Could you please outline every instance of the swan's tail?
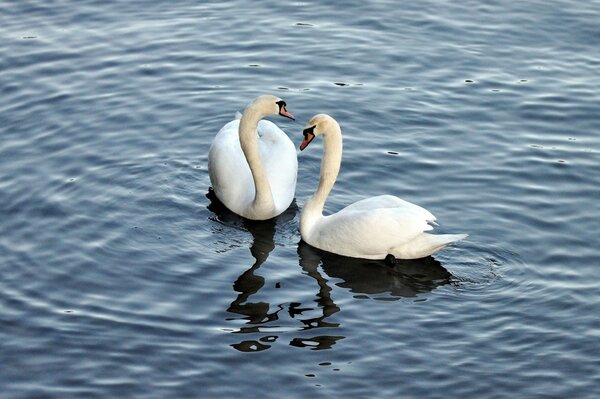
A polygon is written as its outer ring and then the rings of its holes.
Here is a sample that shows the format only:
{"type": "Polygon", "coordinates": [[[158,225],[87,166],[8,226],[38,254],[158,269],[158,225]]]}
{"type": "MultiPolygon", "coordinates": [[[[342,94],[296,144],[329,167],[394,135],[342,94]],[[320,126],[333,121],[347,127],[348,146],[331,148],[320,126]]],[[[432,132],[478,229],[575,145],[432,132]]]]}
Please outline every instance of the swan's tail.
{"type": "Polygon", "coordinates": [[[431,246],[431,254],[432,254],[444,248],[449,244],[458,241],[462,240],[468,237],[468,234],[445,234],[437,235],[424,233],[423,236],[430,236],[427,239],[431,246]]]}
{"type": "Polygon", "coordinates": [[[453,242],[462,240],[468,237],[468,234],[444,234],[440,235],[431,235],[434,237],[441,242],[442,242],[446,245],[453,242]]]}
{"type": "Polygon", "coordinates": [[[432,245],[435,245],[435,249],[434,252],[436,252],[443,248],[447,245],[457,241],[463,240],[469,236],[468,234],[429,234],[425,233],[425,235],[429,235],[428,240],[432,245]]]}
{"type": "Polygon", "coordinates": [[[403,259],[416,259],[425,257],[433,254],[444,248],[450,243],[465,239],[469,234],[443,234],[439,235],[433,234],[423,233],[411,241],[401,246],[394,249],[392,253],[397,257],[403,259]]]}

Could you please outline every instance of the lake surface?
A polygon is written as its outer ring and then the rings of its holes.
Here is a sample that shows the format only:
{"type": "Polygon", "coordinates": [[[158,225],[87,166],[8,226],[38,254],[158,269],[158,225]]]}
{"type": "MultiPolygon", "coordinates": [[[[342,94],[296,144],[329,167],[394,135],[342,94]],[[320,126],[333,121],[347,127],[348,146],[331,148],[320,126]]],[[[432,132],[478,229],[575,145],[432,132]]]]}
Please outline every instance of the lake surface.
{"type": "Polygon", "coordinates": [[[549,1],[298,2],[70,1],[4,1],[0,6],[0,380],[3,398],[298,398],[315,397],[380,398],[600,397],[600,201],[600,1],[549,1]],[[470,238],[429,258],[395,265],[351,259],[321,252],[301,242],[298,230],[300,209],[317,185],[322,145],[320,138],[300,155],[295,205],[274,221],[251,224],[226,211],[212,198],[207,170],[207,151],[216,132],[258,94],[282,96],[297,121],[271,117],[299,145],[305,121],[318,112],[329,113],[340,122],[345,138],[342,171],[325,208],[330,213],[367,196],[390,193],[424,206],[438,217],[440,233],[468,233],[470,238]]]}

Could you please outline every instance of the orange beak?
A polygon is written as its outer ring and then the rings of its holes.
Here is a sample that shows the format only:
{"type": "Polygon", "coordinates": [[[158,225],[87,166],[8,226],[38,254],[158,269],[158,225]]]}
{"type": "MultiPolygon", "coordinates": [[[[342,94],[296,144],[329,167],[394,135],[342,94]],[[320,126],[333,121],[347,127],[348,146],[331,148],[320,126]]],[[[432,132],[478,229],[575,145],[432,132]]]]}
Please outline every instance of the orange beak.
{"type": "Polygon", "coordinates": [[[279,115],[286,117],[290,119],[295,120],[295,118],[292,114],[288,112],[284,104],[280,108],[279,115]]]}

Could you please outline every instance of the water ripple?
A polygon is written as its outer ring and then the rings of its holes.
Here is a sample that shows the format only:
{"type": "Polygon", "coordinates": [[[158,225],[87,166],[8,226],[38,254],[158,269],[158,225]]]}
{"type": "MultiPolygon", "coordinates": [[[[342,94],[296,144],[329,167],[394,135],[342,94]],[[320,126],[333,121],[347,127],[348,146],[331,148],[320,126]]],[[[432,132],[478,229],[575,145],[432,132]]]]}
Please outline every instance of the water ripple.
{"type": "Polygon", "coordinates": [[[552,8],[540,2],[508,3],[428,1],[397,6],[388,1],[337,4],[325,2],[202,3],[186,0],[164,3],[82,1],[76,6],[32,1],[3,4],[0,26],[0,190],[0,323],[3,397],[235,397],[316,396],[439,397],[538,396],[544,391],[558,397],[597,397],[598,290],[594,283],[598,254],[599,118],[597,3],[558,1],[552,8]],[[207,154],[212,136],[253,98],[268,92],[283,97],[297,118],[295,122],[273,118],[298,146],[304,121],[320,111],[339,119],[345,138],[341,173],[326,205],[327,213],[370,195],[393,194],[427,207],[438,217],[441,233],[467,232],[470,238],[427,259],[395,265],[346,258],[319,251],[301,242],[298,227],[301,208],[317,184],[322,146],[320,139],[300,154],[296,201],[284,215],[268,223],[250,223],[226,211],[209,192],[207,154]]]}

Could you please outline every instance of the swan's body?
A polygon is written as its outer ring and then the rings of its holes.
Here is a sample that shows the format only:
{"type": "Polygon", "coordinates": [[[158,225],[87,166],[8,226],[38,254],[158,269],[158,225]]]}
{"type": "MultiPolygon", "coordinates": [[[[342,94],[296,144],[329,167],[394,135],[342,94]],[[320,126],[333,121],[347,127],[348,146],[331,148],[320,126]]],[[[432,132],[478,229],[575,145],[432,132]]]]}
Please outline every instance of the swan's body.
{"type": "Polygon", "coordinates": [[[455,241],[463,239],[468,235],[457,234],[434,235],[426,232],[434,229],[432,225],[436,219],[430,212],[419,206],[390,195],[377,196],[358,201],[331,215],[323,216],[324,204],[335,182],[340,168],[342,152],[342,137],[339,125],[334,119],[327,115],[322,114],[313,117],[304,131],[305,139],[300,147],[302,151],[316,135],[323,134],[324,146],[319,185],[315,193],[305,204],[301,214],[300,228],[302,240],[315,247],[341,255],[358,258],[371,259],[383,259],[390,255],[399,259],[415,259],[429,256],[455,241]]]}
{"type": "Polygon", "coordinates": [[[285,109],[285,102],[274,96],[261,96],[248,105],[241,117],[226,124],[215,137],[209,150],[208,165],[210,180],[217,198],[231,211],[245,218],[256,220],[264,220],[272,218],[284,212],[290,205],[294,197],[297,174],[297,157],[294,145],[285,133],[272,122],[261,119],[269,115],[278,114],[293,118],[285,109]]]}

